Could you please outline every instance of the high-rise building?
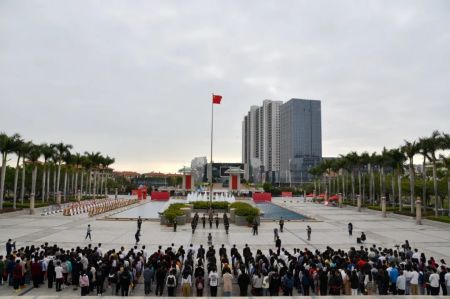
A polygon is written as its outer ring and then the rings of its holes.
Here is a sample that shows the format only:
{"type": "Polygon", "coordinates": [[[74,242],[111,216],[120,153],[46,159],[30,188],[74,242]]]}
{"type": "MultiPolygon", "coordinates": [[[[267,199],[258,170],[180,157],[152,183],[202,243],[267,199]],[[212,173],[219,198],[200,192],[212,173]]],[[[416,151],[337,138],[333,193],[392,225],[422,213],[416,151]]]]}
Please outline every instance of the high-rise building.
{"type": "Polygon", "coordinates": [[[262,106],[252,106],[242,122],[242,159],[245,171],[244,178],[256,182],[269,182],[300,183],[310,181],[309,169],[320,162],[322,154],[321,133],[321,102],[316,100],[291,99],[284,104],[280,101],[265,100],[262,106]]]}
{"type": "Polygon", "coordinates": [[[320,163],[322,155],[321,112],[321,102],[317,100],[307,100],[294,98],[283,104],[280,108],[280,131],[281,135],[280,140],[281,147],[280,154],[280,167],[281,181],[286,182],[299,183],[311,181],[312,177],[309,173],[310,168],[320,163]]]}
{"type": "Polygon", "coordinates": [[[252,106],[249,112],[244,118],[242,125],[242,160],[245,170],[244,179],[251,180],[257,182],[262,182],[267,181],[274,182],[278,180],[280,167],[280,126],[279,109],[283,102],[280,101],[264,100],[262,106],[252,106]]]}

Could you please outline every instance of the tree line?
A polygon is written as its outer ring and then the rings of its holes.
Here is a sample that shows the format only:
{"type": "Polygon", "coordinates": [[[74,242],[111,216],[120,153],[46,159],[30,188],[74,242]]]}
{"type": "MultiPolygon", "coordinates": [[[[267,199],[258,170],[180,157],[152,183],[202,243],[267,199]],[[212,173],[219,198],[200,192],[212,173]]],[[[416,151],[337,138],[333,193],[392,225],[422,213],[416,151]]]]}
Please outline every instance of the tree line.
{"type": "Polygon", "coordinates": [[[29,189],[30,213],[34,213],[35,199],[39,196],[43,203],[52,200],[57,204],[61,204],[61,197],[65,202],[70,194],[80,201],[83,194],[87,194],[94,199],[101,194],[107,194],[107,180],[111,173],[110,167],[116,160],[108,156],[104,156],[99,152],[87,152],[83,154],[72,152],[73,146],[62,142],[49,144],[45,143],[38,144],[25,140],[18,134],[8,135],[2,132],[0,136],[0,151],[2,159],[0,178],[0,210],[3,210],[5,198],[5,182],[8,157],[15,155],[14,181],[12,191],[12,208],[16,210],[18,199],[23,206],[25,195],[26,185],[26,167],[31,168],[31,180],[28,184],[29,189]],[[40,190],[36,190],[38,173],[38,168],[41,173],[40,190]],[[21,185],[19,189],[19,176],[21,185]]]}
{"type": "Polygon", "coordinates": [[[416,197],[417,182],[419,181],[422,191],[420,198],[424,204],[424,209],[431,204],[437,217],[439,208],[444,208],[444,197],[439,197],[438,190],[438,171],[443,172],[442,178],[447,181],[447,194],[450,210],[450,156],[443,155],[450,147],[450,135],[439,131],[435,131],[428,137],[424,137],[414,141],[405,140],[403,145],[397,148],[389,149],[383,148],[380,153],[372,153],[364,152],[360,154],[354,151],[334,159],[323,159],[319,165],[310,169],[310,173],[316,178],[314,189],[319,188],[321,182],[324,186],[325,190],[329,195],[333,192],[342,194],[345,199],[356,200],[356,192],[362,201],[371,205],[380,201],[382,197],[389,197],[391,202],[398,203],[398,207],[401,212],[404,203],[402,194],[403,178],[409,177],[409,200],[410,212],[414,214],[414,209],[416,197]],[[427,191],[427,183],[431,178],[433,194],[433,202],[428,202],[427,191]],[[416,172],[414,160],[417,155],[421,157],[422,165],[420,172],[416,172]],[[431,166],[431,174],[426,168],[431,166]]]}

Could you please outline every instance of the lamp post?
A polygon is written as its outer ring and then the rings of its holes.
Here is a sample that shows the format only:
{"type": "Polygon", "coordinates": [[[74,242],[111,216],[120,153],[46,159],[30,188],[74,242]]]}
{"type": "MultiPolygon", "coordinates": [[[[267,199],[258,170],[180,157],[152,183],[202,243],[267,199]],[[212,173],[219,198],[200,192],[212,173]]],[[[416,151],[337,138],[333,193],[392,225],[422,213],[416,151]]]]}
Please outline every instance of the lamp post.
{"type": "Polygon", "coordinates": [[[290,188],[292,188],[292,184],[291,173],[291,159],[287,160],[289,161],[289,180],[290,188]]]}

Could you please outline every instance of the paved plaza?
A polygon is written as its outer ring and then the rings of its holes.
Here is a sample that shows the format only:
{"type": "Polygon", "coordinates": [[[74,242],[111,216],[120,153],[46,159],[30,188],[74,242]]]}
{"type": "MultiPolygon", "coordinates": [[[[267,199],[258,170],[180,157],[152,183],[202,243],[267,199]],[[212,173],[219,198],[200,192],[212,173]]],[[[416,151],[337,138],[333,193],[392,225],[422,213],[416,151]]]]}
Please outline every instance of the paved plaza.
{"type": "MultiPolygon", "coordinates": [[[[431,256],[438,260],[442,258],[450,263],[450,224],[441,223],[425,220],[422,225],[416,225],[414,219],[407,217],[388,213],[387,218],[382,217],[381,212],[368,210],[358,211],[352,207],[329,207],[297,199],[273,199],[274,203],[305,215],[313,219],[304,221],[286,221],[284,233],[280,234],[283,247],[290,249],[295,248],[323,249],[327,246],[346,249],[352,246],[359,246],[356,242],[356,238],[363,231],[367,236],[366,246],[374,245],[391,248],[408,240],[413,247],[426,254],[427,258],[431,256]],[[312,226],[312,241],[306,241],[306,225],[312,226]],[[349,237],[347,227],[349,220],[354,224],[353,237],[349,237]]],[[[103,220],[103,216],[91,218],[86,214],[71,216],[56,215],[40,216],[40,210],[34,215],[27,215],[26,211],[22,211],[0,215],[0,252],[5,255],[5,242],[10,238],[14,240],[18,248],[31,244],[56,243],[65,249],[91,244],[95,246],[101,242],[104,249],[125,247],[127,249],[135,245],[136,221],[123,221],[103,220]],[[84,240],[87,224],[92,226],[92,241],[84,240]]],[[[183,244],[186,248],[192,242],[196,247],[200,244],[206,245],[207,235],[211,231],[213,238],[213,243],[217,248],[224,244],[229,248],[235,243],[240,250],[247,244],[254,249],[261,248],[265,253],[268,248],[274,248],[273,229],[278,226],[277,222],[262,222],[257,236],[253,236],[250,227],[241,227],[231,224],[229,236],[225,234],[223,223],[217,228],[209,229],[208,223],[204,230],[201,223],[193,237],[190,225],[179,226],[176,233],[171,227],[162,226],[156,221],[145,221],[142,226],[141,244],[146,246],[149,253],[153,252],[159,245],[168,246],[174,243],[176,248],[183,244]]],[[[56,296],[55,292],[45,287],[28,291],[26,295],[37,296],[52,294],[56,296]]],[[[0,286],[0,296],[13,295],[12,287],[0,286]]],[[[138,288],[135,295],[143,295],[143,290],[138,288]]],[[[70,289],[67,294],[79,295],[70,289]]]]}

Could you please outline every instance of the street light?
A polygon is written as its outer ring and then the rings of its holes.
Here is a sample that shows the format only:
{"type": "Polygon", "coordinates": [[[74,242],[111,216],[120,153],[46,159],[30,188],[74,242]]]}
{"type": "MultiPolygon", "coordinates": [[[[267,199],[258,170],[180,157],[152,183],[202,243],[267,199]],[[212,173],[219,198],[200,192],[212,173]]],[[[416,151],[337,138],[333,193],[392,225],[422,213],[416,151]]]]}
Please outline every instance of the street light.
{"type": "Polygon", "coordinates": [[[291,159],[287,160],[289,161],[289,180],[290,188],[292,188],[291,172],[291,159]]]}

